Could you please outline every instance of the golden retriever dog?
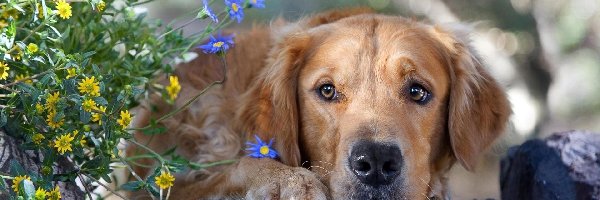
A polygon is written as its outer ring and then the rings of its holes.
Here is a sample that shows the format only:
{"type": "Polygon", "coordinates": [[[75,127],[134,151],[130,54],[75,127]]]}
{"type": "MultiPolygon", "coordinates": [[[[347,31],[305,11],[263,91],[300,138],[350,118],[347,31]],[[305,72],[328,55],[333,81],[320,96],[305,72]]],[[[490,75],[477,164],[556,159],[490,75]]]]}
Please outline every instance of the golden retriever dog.
{"type": "MultiPolygon", "coordinates": [[[[178,174],[175,185],[171,192],[171,199],[241,198],[254,199],[419,199],[446,198],[449,194],[446,187],[447,172],[456,161],[467,169],[472,170],[482,152],[502,133],[510,113],[509,103],[503,90],[485,69],[480,59],[468,43],[467,34],[448,28],[432,25],[401,17],[375,14],[366,9],[347,9],[322,13],[291,23],[275,21],[269,27],[259,26],[235,37],[235,46],[226,55],[226,83],[210,89],[187,109],[160,123],[167,128],[167,133],[150,137],[138,132],[135,138],[161,153],[176,145],[177,153],[195,162],[205,163],[236,158],[236,163],[178,174]],[[245,142],[255,142],[255,135],[264,141],[273,140],[273,148],[280,154],[277,159],[247,157],[245,142]]],[[[219,57],[200,53],[199,57],[191,62],[177,67],[174,73],[181,82],[182,90],[174,105],[165,104],[158,96],[152,97],[138,109],[135,124],[140,127],[182,105],[212,82],[222,79],[224,75],[219,57]]],[[[149,173],[140,167],[137,172],[143,176],[149,173]]]]}

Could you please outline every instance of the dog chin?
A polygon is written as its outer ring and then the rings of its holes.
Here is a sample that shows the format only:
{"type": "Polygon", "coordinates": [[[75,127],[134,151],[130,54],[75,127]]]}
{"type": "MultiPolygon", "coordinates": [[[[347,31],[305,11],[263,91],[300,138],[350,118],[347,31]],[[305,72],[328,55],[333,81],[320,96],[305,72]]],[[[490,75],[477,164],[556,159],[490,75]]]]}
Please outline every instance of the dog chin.
{"type": "Polygon", "coordinates": [[[368,185],[358,182],[352,183],[351,186],[343,187],[348,189],[335,192],[339,194],[332,194],[333,199],[354,199],[377,200],[400,199],[407,199],[405,193],[401,190],[402,186],[402,180],[398,180],[393,183],[388,185],[381,185],[376,187],[368,185]]]}

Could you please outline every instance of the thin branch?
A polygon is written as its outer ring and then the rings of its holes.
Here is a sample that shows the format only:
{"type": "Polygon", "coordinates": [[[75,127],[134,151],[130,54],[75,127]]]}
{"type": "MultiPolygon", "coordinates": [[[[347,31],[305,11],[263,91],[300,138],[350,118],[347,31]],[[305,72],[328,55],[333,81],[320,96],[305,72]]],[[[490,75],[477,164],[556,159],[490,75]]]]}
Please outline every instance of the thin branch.
{"type": "Polygon", "coordinates": [[[164,165],[164,159],[157,153],[151,149],[142,144],[141,144],[136,141],[132,139],[128,140],[128,141],[144,149],[152,154],[154,154],[156,159],[160,162],[161,166],[164,165]]]}
{"type": "Polygon", "coordinates": [[[100,185],[111,192],[112,193],[116,195],[125,200],[127,200],[129,199],[125,197],[120,194],[116,191],[100,182],[100,181],[91,176],[86,174],[81,174],[93,180],[100,185]]]}
{"type": "MultiPolygon", "coordinates": [[[[183,110],[186,109],[195,101],[202,95],[205,93],[214,86],[223,84],[227,79],[227,75],[226,72],[227,72],[225,55],[223,54],[224,55],[220,55],[222,63],[223,76],[222,80],[215,81],[206,87],[191,99],[185,103],[185,104],[173,111],[172,111],[156,120],[155,122],[158,123],[164,120],[173,116],[183,110]]],[[[151,125],[147,125],[147,126],[140,128],[129,128],[126,130],[145,130],[152,127],[151,125]]],[[[144,145],[139,145],[142,146],[144,145]]]]}
{"type": "Polygon", "coordinates": [[[78,178],[81,180],[83,187],[84,185],[84,189],[85,189],[89,199],[91,200],[93,199],[91,195],[91,193],[84,179],[82,178],[81,173],[77,173],[78,178]]]}
{"type": "MultiPolygon", "coordinates": [[[[127,168],[136,179],[141,182],[146,182],[138,175],[137,174],[125,160],[120,156],[119,157],[119,158],[121,161],[127,168]]],[[[156,199],[155,198],[152,194],[150,195],[152,199],[156,199]]],[[[149,193],[151,192],[147,189],[147,190],[149,193]]]]}

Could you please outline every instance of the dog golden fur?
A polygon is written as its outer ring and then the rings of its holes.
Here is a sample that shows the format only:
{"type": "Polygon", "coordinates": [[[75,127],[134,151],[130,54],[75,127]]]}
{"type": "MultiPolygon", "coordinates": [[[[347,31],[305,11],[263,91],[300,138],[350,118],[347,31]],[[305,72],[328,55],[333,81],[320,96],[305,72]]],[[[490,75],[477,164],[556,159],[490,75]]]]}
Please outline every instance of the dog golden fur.
{"type": "MultiPolygon", "coordinates": [[[[345,9],[318,14],[293,23],[275,22],[269,27],[260,26],[236,36],[234,48],[227,53],[227,81],[222,85],[212,88],[184,111],[160,123],[167,127],[168,133],[152,137],[136,132],[135,139],[160,152],[177,145],[177,153],[193,161],[203,163],[229,159],[239,159],[237,163],[179,174],[171,193],[171,199],[233,198],[242,197],[253,199],[276,198],[287,199],[413,199],[442,198],[447,196],[446,173],[456,161],[468,169],[473,169],[478,157],[502,133],[510,113],[509,103],[503,90],[486,71],[481,61],[468,43],[467,35],[452,29],[430,25],[401,17],[375,14],[365,9],[345,9]],[[279,160],[244,157],[245,141],[254,142],[254,134],[265,140],[274,139],[274,149],[279,152],[279,160]]],[[[177,67],[174,73],[181,82],[182,90],[174,105],[165,104],[158,96],[153,96],[137,110],[136,127],[147,125],[150,120],[181,106],[206,86],[224,76],[220,60],[214,55],[201,54],[195,61],[177,67]]],[[[149,173],[140,167],[137,172],[143,176],[149,173]]],[[[133,151],[135,146],[130,146],[129,152],[133,151]]],[[[142,163],[151,164],[149,159],[142,163]]]]}

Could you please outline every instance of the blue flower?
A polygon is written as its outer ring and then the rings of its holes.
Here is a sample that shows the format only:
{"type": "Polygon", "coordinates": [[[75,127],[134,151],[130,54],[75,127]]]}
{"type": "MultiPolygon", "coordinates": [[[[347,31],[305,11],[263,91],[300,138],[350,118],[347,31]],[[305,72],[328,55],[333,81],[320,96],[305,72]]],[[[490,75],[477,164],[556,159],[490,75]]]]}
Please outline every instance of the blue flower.
{"type": "Polygon", "coordinates": [[[208,4],[207,0],[203,0],[203,4],[204,4],[203,10],[198,14],[199,18],[205,18],[207,16],[211,19],[216,23],[220,22],[219,21],[217,17],[211,9],[208,4]]]}
{"type": "Polygon", "coordinates": [[[252,7],[259,8],[265,8],[264,0],[251,0],[249,1],[252,6],[252,7]]]}
{"type": "Polygon", "coordinates": [[[228,8],[229,8],[228,11],[229,14],[232,19],[236,19],[239,24],[242,20],[244,16],[243,9],[243,4],[242,0],[225,0],[225,3],[228,8]]]}
{"type": "Polygon", "coordinates": [[[268,144],[267,144],[261,140],[258,136],[255,135],[256,141],[256,145],[255,143],[247,142],[248,148],[245,150],[248,151],[248,155],[249,157],[258,158],[269,158],[274,159],[278,157],[278,153],[272,148],[273,140],[272,138],[268,144]]]}
{"type": "Polygon", "coordinates": [[[233,35],[225,36],[223,36],[219,33],[215,39],[215,37],[211,35],[210,37],[210,41],[207,43],[203,45],[198,46],[198,48],[202,49],[204,53],[212,53],[210,54],[219,53],[225,53],[229,48],[233,46],[234,42],[233,41],[233,35]]]}

